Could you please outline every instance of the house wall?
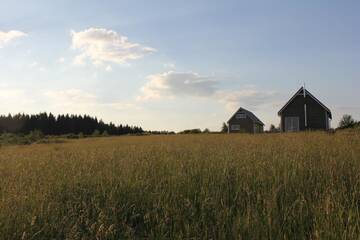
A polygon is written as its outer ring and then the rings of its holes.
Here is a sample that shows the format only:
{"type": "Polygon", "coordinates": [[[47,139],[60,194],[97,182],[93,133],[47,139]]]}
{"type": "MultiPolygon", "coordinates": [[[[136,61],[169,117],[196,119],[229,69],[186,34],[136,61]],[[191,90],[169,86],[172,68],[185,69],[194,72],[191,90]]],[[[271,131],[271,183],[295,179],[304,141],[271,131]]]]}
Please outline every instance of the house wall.
{"type": "Polygon", "coordinates": [[[229,131],[231,133],[247,132],[245,133],[254,133],[254,124],[253,120],[246,115],[246,118],[240,119],[236,119],[235,115],[228,123],[229,131]],[[240,130],[236,131],[235,131],[231,129],[231,125],[240,125],[240,130]]]}
{"type": "Polygon", "coordinates": [[[299,117],[299,127],[300,131],[309,130],[327,130],[326,110],[312,98],[308,94],[305,99],[302,94],[296,96],[293,100],[283,111],[281,117],[281,127],[282,131],[285,131],[285,117],[299,117]],[[305,113],[304,106],[305,102],[307,107],[307,128],[305,125],[305,113]]]}
{"type": "Polygon", "coordinates": [[[254,129],[254,133],[263,133],[264,131],[264,126],[260,124],[256,123],[255,122],[253,127],[254,129]]]}

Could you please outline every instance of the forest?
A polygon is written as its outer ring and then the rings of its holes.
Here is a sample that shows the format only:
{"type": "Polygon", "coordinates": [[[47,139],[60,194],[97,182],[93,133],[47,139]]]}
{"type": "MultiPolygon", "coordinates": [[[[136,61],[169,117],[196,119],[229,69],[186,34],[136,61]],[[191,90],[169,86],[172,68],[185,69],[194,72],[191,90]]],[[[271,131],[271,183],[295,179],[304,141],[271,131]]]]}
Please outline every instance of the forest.
{"type": "Polygon", "coordinates": [[[43,113],[28,115],[30,114],[0,115],[0,133],[4,133],[27,134],[35,130],[40,131],[46,135],[80,134],[81,133],[87,135],[92,134],[96,131],[102,133],[106,133],[111,135],[135,134],[144,132],[141,127],[125,125],[115,125],[113,122],[105,123],[101,120],[96,119],[98,118],[85,115],[58,115],[56,116],[51,113],[43,113]]]}

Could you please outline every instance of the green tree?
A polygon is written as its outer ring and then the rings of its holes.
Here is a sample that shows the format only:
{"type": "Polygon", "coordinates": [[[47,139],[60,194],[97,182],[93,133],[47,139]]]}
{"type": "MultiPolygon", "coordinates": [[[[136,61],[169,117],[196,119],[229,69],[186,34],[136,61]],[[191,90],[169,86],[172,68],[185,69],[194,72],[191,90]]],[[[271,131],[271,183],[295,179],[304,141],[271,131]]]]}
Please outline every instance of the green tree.
{"type": "Polygon", "coordinates": [[[95,129],[92,134],[92,136],[96,137],[100,136],[100,131],[97,129],[95,129]]]}
{"type": "Polygon", "coordinates": [[[352,127],[356,124],[356,122],[351,115],[345,114],[341,119],[339,123],[339,128],[343,129],[347,128],[351,128],[352,127]]]}
{"type": "Polygon", "coordinates": [[[281,129],[274,126],[276,125],[272,124],[271,123],[269,130],[269,132],[274,133],[281,131],[279,130],[281,129]]]}
{"type": "Polygon", "coordinates": [[[221,131],[223,133],[227,133],[228,131],[228,125],[224,122],[222,126],[221,131]]]}
{"type": "Polygon", "coordinates": [[[42,133],[43,132],[37,129],[36,129],[32,131],[31,131],[28,136],[32,141],[36,141],[41,139],[44,138],[44,134],[42,133]]]}
{"type": "Polygon", "coordinates": [[[210,130],[207,128],[206,127],[203,131],[203,133],[210,133],[210,130]]]}

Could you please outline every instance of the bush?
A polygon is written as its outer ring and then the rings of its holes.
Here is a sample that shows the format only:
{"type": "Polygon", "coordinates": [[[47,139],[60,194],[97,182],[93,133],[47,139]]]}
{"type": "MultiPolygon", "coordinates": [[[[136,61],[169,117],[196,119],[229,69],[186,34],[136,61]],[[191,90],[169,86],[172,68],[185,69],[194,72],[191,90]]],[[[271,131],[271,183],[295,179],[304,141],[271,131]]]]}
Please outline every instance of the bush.
{"type": "Polygon", "coordinates": [[[75,134],[71,133],[73,134],[69,134],[65,135],[67,139],[79,139],[79,135],[75,134]]]}
{"type": "Polygon", "coordinates": [[[345,114],[342,118],[339,123],[339,128],[342,129],[351,128],[355,126],[356,124],[356,122],[351,115],[345,114]]]}
{"type": "Polygon", "coordinates": [[[99,137],[100,135],[100,131],[97,129],[95,130],[94,131],[92,134],[93,137],[99,137]]]}
{"type": "Polygon", "coordinates": [[[0,135],[0,144],[3,145],[25,145],[33,143],[40,140],[44,138],[44,136],[41,131],[33,131],[28,134],[29,135],[20,134],[8,133],[4,133],[0,135]]]}
{"type": "Polygon", "coordinates": [[[203,131],[203,133],[210,133],[210,130],[207,128],[206,127],[203,131]]]}
{"type": "Polygon", "coordinates": [[[190,130],[185,130],[181,132],[178,133],[180,134],[198,134],[203,132],[199,129],[188,129],[190,130]]]}
{"type": "Polygon", "coordinates": [[[222,126],[221,131],[223,133],[228,133],[228,125],[224,122],[222,126]]]}
{"type": "Polygon", "coordinates": [[[39,130],[33,130],[35,131],[31,131],[28,135],[27,137],[33,142],[34,142],[43,138],[44,138],[44,134],[39,130]]]}
{"type": "Polygon", "coordinates": [[[54,138],[44,138],[46,139],[42,139],[36,142],[36,144],[49,144],[58,143],[62,143],[66,142],[65,140],[54,138]]]}
{"type": "Polygon", "coordinates": [[[276,125],[271,124],[268,132],[272,133],[276,133],[280,132],[280,127],[278,128],[274,126],[276,125]]]}

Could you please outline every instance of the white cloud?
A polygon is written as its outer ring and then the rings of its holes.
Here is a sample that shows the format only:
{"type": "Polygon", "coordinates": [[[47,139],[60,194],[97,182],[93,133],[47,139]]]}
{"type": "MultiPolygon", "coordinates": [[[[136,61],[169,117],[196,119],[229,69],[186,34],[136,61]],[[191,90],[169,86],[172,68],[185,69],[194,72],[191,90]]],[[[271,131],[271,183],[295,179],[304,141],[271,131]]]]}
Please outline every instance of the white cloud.
{"type": "Polygon", "coordinates": [[[47,71],[46,67],[43,66],[36,61],[35,61],[30,64],[29,65],[30,68],[39,70],[41,72],[45,72],[47,71]]]}
{"type": "Polygon", "coordinates": [[[73,64],[77,66],[81,66],[85,65],[85,63],[86,55],[82,54],[75,56],[73,60],[73,64]]]}
{"type": "Polygon", "coordinates": [[[25,33],[20,31],[14,30],[10,30],[12,31],[4,32],[0,31],[0,48],[4,47],[6,44],[10,43],[10,42],[22,37],[26,37],[28,35],[25,33]]]}
{"type": "Polygon", "coordinates": [[[176,68],[176,65],[173,63],[165,63],[163,66],[165,67],[163,68],[174,69],[176,68]]]}
{"type": "Polygon", "coordinates": [[[171,72],[173,71],[147,76],[148,81],[141,89],[142,94],[136,98],[140,101],[155,99],[170,98],[183,97],[181,96],[207,98],[224,104],[227,110],[233,111],[242,106],[246,108],[254,109],[261,106],[274,103],[277,95],[275,92],[262,90],[257,89],[255,86],[244,86],[240,89],[228,90],[220,89],[218,82],[214,77],[204,76],[191,72],[186,73],[178,72],[171,72]]]}
{"type": "Polygon", "coordinates": [[[133,60],[141,58],[148,54],[152,53],[156,51],[154,48],[143,46],[137,43],[129,42],[127,37],[123,36],[112,30],[108,30],[103,28],[90,28],[83,31],[77,32],[73,31],[71,32],[72,38],[72,48],[80,51],[80,54],[74,58],[73,63],[77,65],[84,65],[87,59],[94,65],[101,65],[105,63],[111,63],[124,64],[131,60],[133,60]]]}
{"type": "Polygon", "coordinates": [[[209,77],[200,76],[199,74],[191,72],[186,73],[180,72],[171,72],[167,72],[148,76],[147,78],[148,82],[141,88],[142,95],[138,97],[138,100],[158,99],[164,97],[173,97],[181,95],[186,96],[199,96],[197,97],[206,96],[204,97],[214,94],[216,81],[209,77]]]}
{"type": "Polygon", "coordinates": [[[39,66],[39,63],[35,61],[33,62],[28,66],[31,68],[33,68],[39,66]]]}
{"type": "Polygon", "coordinates": [[[65,62],[65,58],[64,57],[60,57],[57,61],[59,63],[64,63],[65,62]]]}
{"type": "Polygon", "coordinates": [[[108,72],[111,72],[112,71],[112,67],[109,65],[104,69],[108,72]]]}
{"type": "Polygon", "coordinates": [[[253,110],[261,106],[269,104],[274,103],[275,98],[277,95],[275,92],[271,91],[260,90],[253,86],[245,86],[239,90],[218,90],[215,95],[219,102],[223,103],[228,111],[236,111],[241,105],[245,108],[249,108],[253,110]]]}

